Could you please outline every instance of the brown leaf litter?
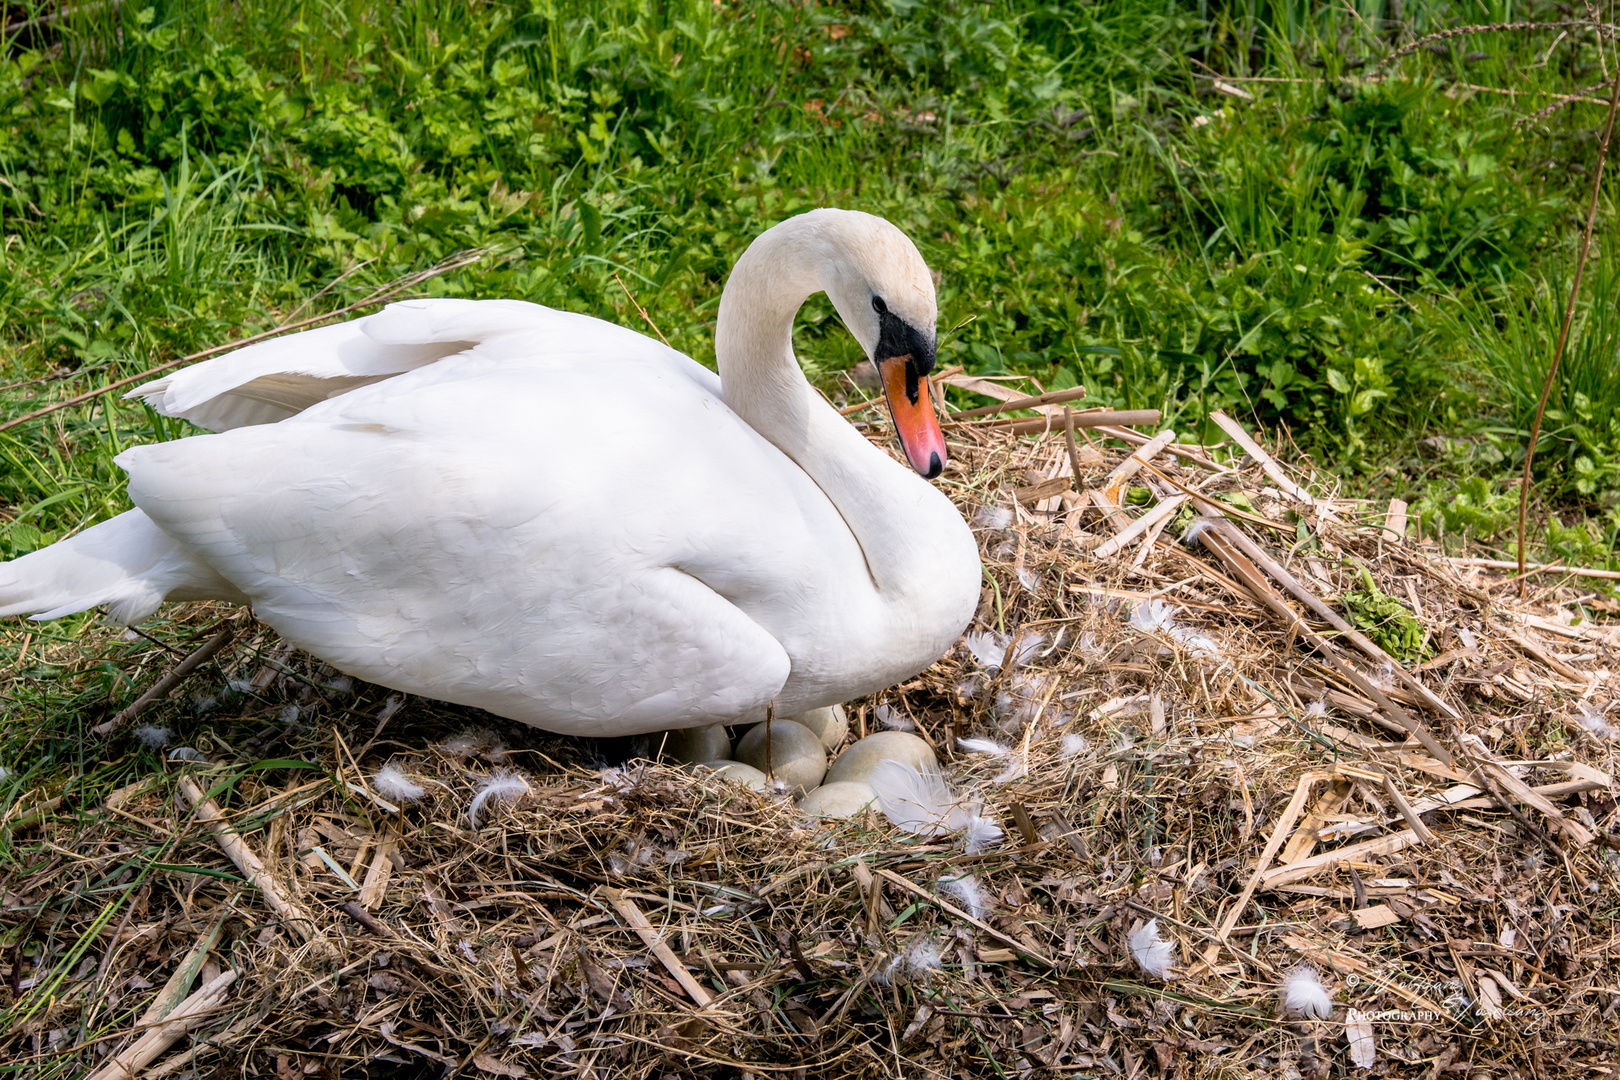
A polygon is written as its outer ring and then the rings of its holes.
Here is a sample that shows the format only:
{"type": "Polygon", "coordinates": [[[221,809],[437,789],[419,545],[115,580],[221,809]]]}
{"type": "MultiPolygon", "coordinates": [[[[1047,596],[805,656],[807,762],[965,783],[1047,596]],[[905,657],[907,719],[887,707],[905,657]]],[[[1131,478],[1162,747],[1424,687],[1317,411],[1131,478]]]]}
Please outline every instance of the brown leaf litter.
{"type": "MultiPolygon", "coordinates": [[[[987,578],[972,639],[909,683],[849,707],[855,736],[909,722],[1008,834],[980,854],[898,833],[876,809],[848,822],[806,820],[787,802],[643,759],[604,768],[624,748],[563,739],[349,681],[280,645],[245,614],[195,609],[169,628],[184,653],[232,631],[232,643],[137,721],[174,728],[200,761],[88,734],[116,711],[104,694],[75,721],[87,765],[64,789],[10,781],[2,830],[10,857],[0,887],[0,1058],[28,1076],[483,1076],[1203,1076],[1614,1077],[1620,1069],[1620,831],[1612,778],[1620,725],[1607,720],[1620,629],[1574,616],[1608,602],[1566,582],[1520,604],[1515,589],[1401,536],[1386,509],[1335,497],[1223,419],[1234,444],[1217,450],[1082,421],[1072,445],[1062,429],[1065,404],[1036,401],[1055,430],[1025,439],[997,420],[955,424],[945,488],[976,526],[987,578]],[[1338,599],[1369,579],[1413,614],[1425,637],[1420,658],[1397,664],[1351,624],[1338,599]],[[1333,1012],[1283,1015],[1278,986],[1304,964],[1319,975],[1333,1012]],[[469,821],[474,785],[500,768],[519,781],[469,821]],[[1132,956],[1132,943],[1164,942],[1165,978],[1149,977],[1132,956]],[[400,801],[390,801],[371,780],[390,761],[400,801]],[[959,752],[960,737],[997,740],[1004,751],[959,752]]],[[[30,639],[36,660],[76,687],[115,658],[122,701],[176,667],[172,653],[98,630],[73,641],[30,639]]]]}

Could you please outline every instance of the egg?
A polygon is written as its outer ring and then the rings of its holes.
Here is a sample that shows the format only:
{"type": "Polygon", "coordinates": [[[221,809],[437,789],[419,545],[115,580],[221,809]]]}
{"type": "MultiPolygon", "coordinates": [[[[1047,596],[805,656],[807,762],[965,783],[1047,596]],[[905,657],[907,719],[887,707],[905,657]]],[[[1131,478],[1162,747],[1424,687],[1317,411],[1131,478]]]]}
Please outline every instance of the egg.
{"type": "Polygon", "coordinates": [[[847,781],[866,781],[881,760],[892,760],[911,765],[921,771],[938,769],[937,757],[929,744],[916,735],[906,732],[886,731],[873,734],[854,743],[834,760],[825,775],[824,782],[828,784],[847,781]]]}
{"type": "Polygon", "coordinates": [[[798,808],[808,816],[827,818],[849,818],[859,813],[877,798],[870,784],[864,781],[841,781],[823,785],[809,792],[798,801],[798,808]]]}
{"type": "Polygon", "coordinates": [[[785,784],[790,792],[797,795],[819,786],[827,767],[827,755],[820,739],[807,727],[792,720],[778,720],[769,725],[770,751],[767,764],[767,724],[754,725],[738,742],[735,751],[735,759],[764,771],[785,784]]]}

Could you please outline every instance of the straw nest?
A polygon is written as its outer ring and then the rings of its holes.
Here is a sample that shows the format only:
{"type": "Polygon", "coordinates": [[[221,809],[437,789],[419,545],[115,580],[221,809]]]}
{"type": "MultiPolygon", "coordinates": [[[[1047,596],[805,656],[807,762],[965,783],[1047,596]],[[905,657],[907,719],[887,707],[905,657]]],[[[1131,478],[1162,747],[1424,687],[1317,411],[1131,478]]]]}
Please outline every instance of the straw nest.
{"type": "MultiPolygon", "coordinates": [[[[1026,438],[991,420],[950,427],[955,462],[942,483],[975,525],[988,574],[973,637],[917,678],[849,708],[852,736],[909,724],[936,748],[951,784],[1006,833],[973,855],[954,834],[933,841],[899,831],[875,808],[845,822],[805,819],[789,799],[628,756],[634,746],[565,740],[349,681],[279,644],[244,613],[193,611],[172,637],[184,653],[224,628],[235,636],[135,721],[169,730],[85,748],[85,775],[51,784],[7,780],[10,858],[0,914],[0,1058],[35,1075],[583,1075],[595,1077],[1052,1074],[1292,1077],[1346,1071],[1417,1077],[1614,1075],[1620,1021],[1614,732],[1605,716],[1620,634],[1571,616],[1609,606],[1566,582],[1527,600],[1407,537],[1385,509],[1333,498],[1256,446],[1186,447],[1114,427],[1026,438]],[[1401,658],[1331,620],[1351,620],[1401,658]]],[[[88,641],[35,643],[64,679],[111,661],[145,687],[176,658],[110,631],[88,641]]]]}

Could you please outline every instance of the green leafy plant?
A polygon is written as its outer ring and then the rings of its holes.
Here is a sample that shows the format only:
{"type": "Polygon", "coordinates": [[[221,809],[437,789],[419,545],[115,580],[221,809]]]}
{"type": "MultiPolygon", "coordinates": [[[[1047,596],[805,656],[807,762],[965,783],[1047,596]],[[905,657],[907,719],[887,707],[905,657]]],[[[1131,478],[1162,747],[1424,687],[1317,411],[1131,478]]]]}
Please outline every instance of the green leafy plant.
{"type": "Polygon", "coordinates": [[[1351,623],[1393,658],[1402,663],[1418,661],[1427,656],[1426,635],[1422,625],[1408,608],[1398,600],[1380,591],[1365,567],[1358,567],[1363,588],[1345,591],[1340,600],[1350,618],[1351,623]]]}

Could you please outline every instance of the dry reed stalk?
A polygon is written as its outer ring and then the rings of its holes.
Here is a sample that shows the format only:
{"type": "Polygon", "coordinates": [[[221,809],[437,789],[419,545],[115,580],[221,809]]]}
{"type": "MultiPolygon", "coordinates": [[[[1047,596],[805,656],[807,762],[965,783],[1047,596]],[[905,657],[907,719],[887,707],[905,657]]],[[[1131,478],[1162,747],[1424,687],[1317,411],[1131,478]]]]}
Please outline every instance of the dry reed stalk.
{"type": "Polygon", "coordinates": [[[602,894],[622,916],[658,960],[700,1008],[707,1009],[713,1005],[713,996],[691,976],[634,902],[621,891],[603,887],[602,894]]]}
{"type": "Polygon", "coordinates": [[[134,1080],[170,1046],[188,1031],[203,1023],[223,1002],[227,992],[238,976],[234,970],[226,970],[181,1002],[167,1018],[142,1034],[126,1049],[91,1074],[86,1080],[134,1080]]]}
{"type": "Polygon", "coordinates": [[[950,418],[957,420],[965,420],[977,417],[987,416],[1006,411],[1041,408],[1042,412],[1051,412],[1041,406],[1052,406],[1080,399],[1086,396],[1086,389],[1082,387],[1074,387],[1069,389],[1007,400],[993,405],[969,409],[951,413],[950,418]]]}
{"type": "MultiPolygon", "coordinates": [[[[1073,413],[1073,427],[1087,429],[1121,425],[1134,426],[1156,426],[1162,414],[1157,410],[1088,410],[1073,413]]],[[[1008,418],[968,423],[960,423],[954,419],[941,425],[948,429],[966,427],[997,429],[1016,435],[1043,434],[1064,429],[1066,423],[1061,416],[1049,416],[1039,419],[1026,419],[1008,418]]]]}
{"type": "Polygon", "coordinates": [[[1565,349],[1591,244],[1603,175],[1608,154],[1617,111],[1620,107],[1620,64],[1617,64],[1604,129],[1599,145],[1588,209],[1575,271],[1554,354],[1542,388],[1530,430],[1522,474],[1518,518],[1518,572],[1521,578],[1519,594],[1521,600],[1527,599],[1527,584],[1523,577],[1526,573],[1527,511],[1534,456],[1546,407],[1565,349]]]}
{"type": "Polygon", "coordinates": [[[190,775],[182,774],[178,782],[179,790],[197,818],[209,827],[221,848],[249,882],[259,890],[272,910],[297,934],[307,942],[317,939],[316,923],[313,916],[299,904],[288,897],[280,885],[267,871],[264,864],[240,834],[229,823],[220,807],[203,790],[190,775]]]}

